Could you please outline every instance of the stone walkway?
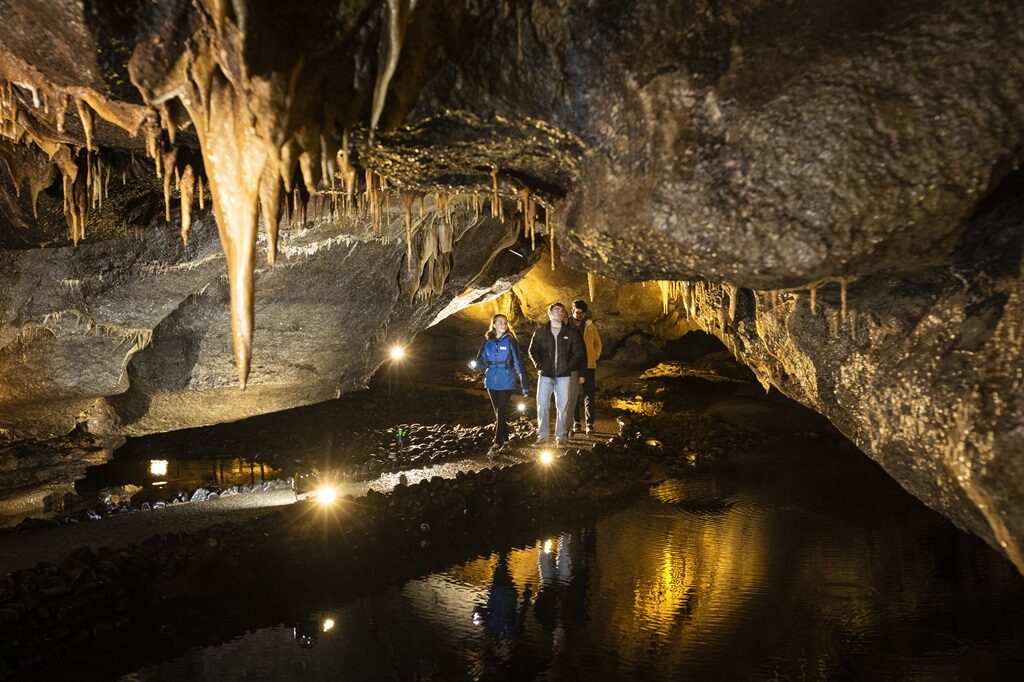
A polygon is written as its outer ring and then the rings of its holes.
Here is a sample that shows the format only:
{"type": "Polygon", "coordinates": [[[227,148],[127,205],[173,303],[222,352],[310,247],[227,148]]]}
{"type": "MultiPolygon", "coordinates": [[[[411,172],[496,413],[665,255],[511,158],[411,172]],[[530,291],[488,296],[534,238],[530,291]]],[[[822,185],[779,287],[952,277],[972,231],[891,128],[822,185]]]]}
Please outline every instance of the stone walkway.
{"type": "MultiPolygon", "coordinates": [[[[35,530],[23,533],[0,535],[0,575],[35,566],[39,562],[61,563],[70,552],[82,545],[97,549],[102,546],[119,547],[142,541],[157,534],[176,532],[194,533],[216,524],[256,519],[279,508],[310,496],[310,491],[297,495],[289,490],[238,495],[209,501],[172,505],[163,509],[116,515],[102,520],[35,530]]],[[[537,457],[541,449],[551,449],[555,455],[566,450],[591,450],[596,443],[614,436],[618,425],[609,418],[598,421],[598,430],[592,434],[574,436],[566,446],[556,448],[553,444],[542,448],[528,444],[519,444],[504,456],[491,460],[484,457],[468,458],[423,468],[386,473],[373,480],[342,483],[337,486],[338,495],[360,497],[370,490],[388,492],[398,485],[403,475],[410,485],[432,477],[453,478],[460,472],[474,471],[526,461],[537,457]]]]}

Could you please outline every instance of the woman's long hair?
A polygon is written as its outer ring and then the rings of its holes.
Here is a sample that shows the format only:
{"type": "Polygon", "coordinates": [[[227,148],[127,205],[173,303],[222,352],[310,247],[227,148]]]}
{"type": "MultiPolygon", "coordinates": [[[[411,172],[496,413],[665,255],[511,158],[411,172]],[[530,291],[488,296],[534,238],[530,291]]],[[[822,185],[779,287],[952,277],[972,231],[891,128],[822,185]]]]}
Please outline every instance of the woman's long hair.
{"type": "Polygon", "coordinates": [[[516,336],[510,325],[508,323],[508,319],[506,315],[499,313],[492,317],[489,328],[485,335],[486,340],[487,339],[493,340],[498,338],[495,328],[495,321],[499,318],[503,318],[506,322],[507,332],[513,339],[517,340],[516,336]]]}

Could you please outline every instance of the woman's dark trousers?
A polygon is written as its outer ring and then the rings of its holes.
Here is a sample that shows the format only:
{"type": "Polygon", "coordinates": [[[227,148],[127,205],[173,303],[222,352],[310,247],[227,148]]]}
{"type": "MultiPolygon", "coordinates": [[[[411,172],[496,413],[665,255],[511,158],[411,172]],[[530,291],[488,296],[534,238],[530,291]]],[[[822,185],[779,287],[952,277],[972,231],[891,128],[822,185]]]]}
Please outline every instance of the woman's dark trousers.
{"type": "Polygon", "coordinates": [[[508,442],[507,416],[512,390],[496,390],[488,389],[488,393],[496,416],[494,443],[501,444],[508,442]]]}

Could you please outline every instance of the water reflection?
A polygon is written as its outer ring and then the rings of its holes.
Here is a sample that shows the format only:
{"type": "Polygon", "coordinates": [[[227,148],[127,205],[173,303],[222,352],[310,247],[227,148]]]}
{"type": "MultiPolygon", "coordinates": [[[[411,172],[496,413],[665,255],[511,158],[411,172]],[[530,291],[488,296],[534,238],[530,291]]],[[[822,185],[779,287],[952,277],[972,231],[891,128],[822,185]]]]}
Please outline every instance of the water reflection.
{"type": "MultiPolygon", "coordinates": [[[[997,679],[1018,670],[1023,633],[1024,583],[1009,563],[922,507],[868,465],[851,467],[819,457],[815,469],[797,460],[788,468],[774,460],[770,477],[756,460],[743,469],[700,471],[655,487],[649,497],[518,546],[507,547],[381,591],[339,600],[325,595],[300,623],[261,629],[219,646],[195,649],[175,660],[141,669],[131,679],[176,679],[195,674],[213,679],[361,679],[804,679],[808,678],[997,679]]],[[[292,588],[296,600],[310,601],[317,588],[300,584],[292,588]]]]}
{"type": "Polygon", "coordinates": [[[116,459],[101,466],[88,469],[84,478],[75,484],[77,492],[87,499],[91,499],[105,489],[135,486],[140,490],[130,496],[133,502],[151,501],[168,497],[179,491],[189,492],[198,488],[222,488],[234,485],[249,485],[262,481],[285,477],[284,472],[252,458],[175,459],[169,456],[165,459],[116,459]]]}

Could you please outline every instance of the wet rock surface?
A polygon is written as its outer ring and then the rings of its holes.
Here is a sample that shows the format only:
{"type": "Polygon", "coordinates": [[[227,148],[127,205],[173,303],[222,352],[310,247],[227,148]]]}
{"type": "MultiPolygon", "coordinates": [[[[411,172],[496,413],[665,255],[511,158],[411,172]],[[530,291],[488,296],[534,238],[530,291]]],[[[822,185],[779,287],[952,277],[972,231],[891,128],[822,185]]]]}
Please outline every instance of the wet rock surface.
{"type": "MultiPolygon", "coordinates": [[[[953,265],[895,277],[880,276],[826,285],[813,292],[798,291],[776,294],[697,283],[677,302],[676,315],[687,316],[717,336],[753,371],[764,386],[773,386],[824,415],[913,494],[991,544],[1024,570],[1024,471],[1019,454],[1024,446],[1024,374],[1024,283],[1020,272],[1024,207],[1015,188],[971,222],[976,239],[963,239],[953,265]]],[[[1020,188],[1019,175],[1011,187],[1020,188]]]]}

